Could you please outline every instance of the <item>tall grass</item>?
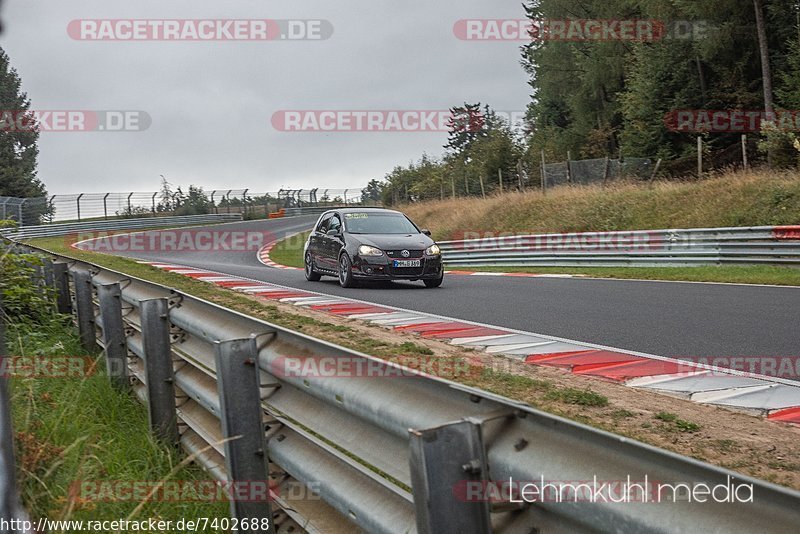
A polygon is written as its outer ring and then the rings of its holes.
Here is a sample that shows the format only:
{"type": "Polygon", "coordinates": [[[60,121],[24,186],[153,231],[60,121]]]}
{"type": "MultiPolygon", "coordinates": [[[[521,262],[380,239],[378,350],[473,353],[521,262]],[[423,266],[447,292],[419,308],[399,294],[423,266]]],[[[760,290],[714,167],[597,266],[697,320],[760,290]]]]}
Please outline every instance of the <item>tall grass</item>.
{"type": "MultiPolygon", "coordinates": [[[[160,481],[170,477],[175,480],[208,480],[209,476],[196,465],[184,466],[173,472],[182,460],[179,452],[155,440],[149,431],[146,410],[132,396],[113,391],[100,361],[95,373],[81,377],[15,377],[12,381],[12,412],[14,417],[18,472],[23,502],[31,518],[112,520],[127,518],[141,502],[130,500],[103,502],[81,499],[72,487],[78,481],[160,481]]],[[[51,357],[88,355],[81,347],[75,329],[61,318],[41,326],[11,325],[7,332],[7,344],[10,355],[51,357]]],[[[135,519],[156,518],[177,520],[183,517],[228,517],[227,502],[149,502],[138,512],[135,519]]]]}
{"type": "Polygon", "coordinates": [[[800,172],[753,171],[720,174],[701,181],[633,183],[616,183],[606,186],[568,186],[551,189],[545,196],[539,191],[505,193],[484,199],[478,198],[453,199],[400,206],[419,226],[431,228],[437,240],[460,239],[465,232],[511,232],[515,233],[604,231],[646,229],[800,224],[800,172]]]}

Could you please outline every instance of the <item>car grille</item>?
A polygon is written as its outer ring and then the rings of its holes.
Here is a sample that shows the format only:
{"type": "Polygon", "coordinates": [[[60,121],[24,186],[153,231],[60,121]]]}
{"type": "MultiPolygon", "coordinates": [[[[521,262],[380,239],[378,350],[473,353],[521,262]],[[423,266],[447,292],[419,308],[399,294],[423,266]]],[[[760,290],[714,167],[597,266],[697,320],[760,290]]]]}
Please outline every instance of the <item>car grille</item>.
{"type": "Polygon", "coordinates": [[[392,268],[391,272],[395,275],[400,276],[418,276],[422,275],[424,271],[424,267],[413,267],[411,268],[392,268]]]}
{"type": "Polygon", "coordinates": [[[422,258],[424,251],[422,250],[415,250],[407,249],[409,253],[409,256],[402,256],[402,248],[397,250],[387,250],[386,253],[389,258],[396,259],[415,259],[422,258]]]}

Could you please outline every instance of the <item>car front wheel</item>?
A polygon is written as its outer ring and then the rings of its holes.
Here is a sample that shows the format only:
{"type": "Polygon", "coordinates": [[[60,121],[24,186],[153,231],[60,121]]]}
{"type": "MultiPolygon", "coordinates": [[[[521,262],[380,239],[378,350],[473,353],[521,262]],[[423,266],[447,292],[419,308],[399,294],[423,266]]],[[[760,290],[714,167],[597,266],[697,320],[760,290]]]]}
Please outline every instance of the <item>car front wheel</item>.
{"type": "Polygon", "coordinates": [[[313,269],[313,261],[310,253],[306,253],[305,258],[304,264],[305,270],[305,276],[308,281],[315,282],[321,280],[321,275],[313,269]]]}
{"type": "Polygon", "coordinates": [[[435,288],[441,286],[443,282],[444,274],[443,272],[442,274],[439,278],[435,279],[424,280],[424,283],[427,288],[435,288]]]}
{"type": "Polygon", "coordinates": [[[339,281],[341,286],[345,288],[349,288],[354,286],[354,278],[352,273],[351,262],[348,255],[344,253],[340,256],[339,265],[339,281]]]}

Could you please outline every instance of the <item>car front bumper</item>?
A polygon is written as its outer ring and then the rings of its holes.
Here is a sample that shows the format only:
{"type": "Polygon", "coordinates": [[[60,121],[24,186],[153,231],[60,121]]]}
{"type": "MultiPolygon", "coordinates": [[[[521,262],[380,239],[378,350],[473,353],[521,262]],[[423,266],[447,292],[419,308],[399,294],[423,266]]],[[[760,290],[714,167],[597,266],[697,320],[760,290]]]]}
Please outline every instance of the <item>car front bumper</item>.
{"type": "Polygon", "coordinates": [[[385,257],[354,257],[352,272],[354,277],[360,279],[385,280],[428,280],[437,279],[443,276],[443,264],[441,256],[425,256],[421,258],[411,258],[421,260],[421,266],[410,268],[394,268],[393,260],[385,257]]]}

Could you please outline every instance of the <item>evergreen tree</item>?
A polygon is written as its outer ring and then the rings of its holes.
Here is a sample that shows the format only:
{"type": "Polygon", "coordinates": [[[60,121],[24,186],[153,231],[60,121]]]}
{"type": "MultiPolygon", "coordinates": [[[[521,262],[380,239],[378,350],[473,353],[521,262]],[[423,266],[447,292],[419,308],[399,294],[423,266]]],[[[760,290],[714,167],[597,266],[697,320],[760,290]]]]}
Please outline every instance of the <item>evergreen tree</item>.
{"type": "Polygon", "coordinates": [[[37,177],[38,133],[30,107],[30,101],[21,89],[21,80],[15,69],[11,68],[9,58],[4,50],[0,47],[0,120],[0,196],[7,196],[28,198],[47,196],[46,188],[37,177]]]}

